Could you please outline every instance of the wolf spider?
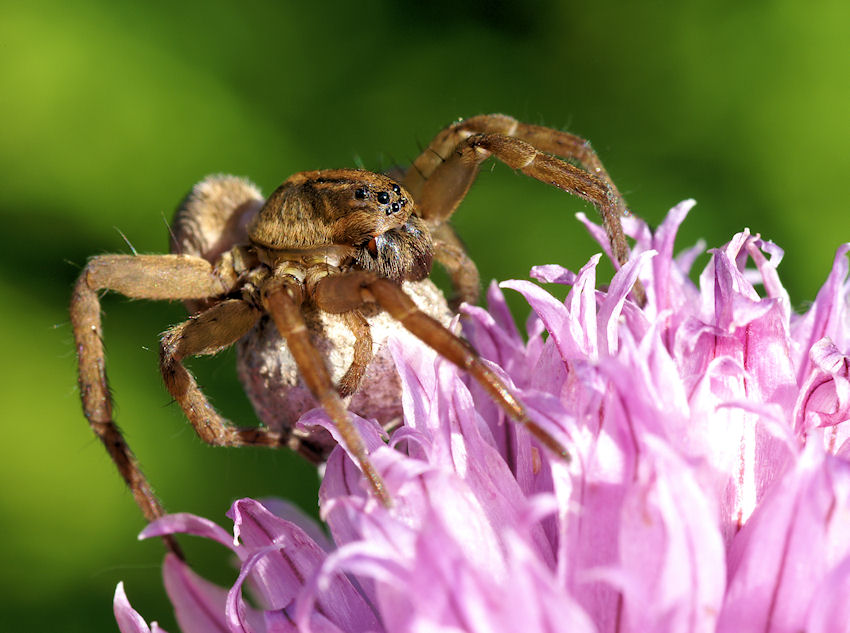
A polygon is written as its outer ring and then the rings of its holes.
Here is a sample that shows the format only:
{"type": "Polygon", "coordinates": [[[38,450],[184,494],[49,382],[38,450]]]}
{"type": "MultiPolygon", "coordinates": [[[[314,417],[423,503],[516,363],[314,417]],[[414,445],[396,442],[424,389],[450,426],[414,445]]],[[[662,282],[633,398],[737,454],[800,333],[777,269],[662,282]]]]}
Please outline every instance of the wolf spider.
{"type": "MultiPolygon", "coordinates": [[[[284,340],[308,390],[333,421],[347,449],[354,456],[377,498],[387,506],[392,501],[349,417],[343,397],[355,393],[373,356],[367,313],[384,312],[475,379],[512,419],[525,426],[543,445],[568,459],[567,450],[529,418],[524,406],[470,346],[433,317],[425,314],[402,288],[402,283],[417,282],[429,276],[433,258],[446,268],[459,301],[476,302],[479,283],[478,272],[447,221],[468,192],[482,162],[492,156],[530,176],[591,202],[601,213],[617,262],[624,263],[629,252],[619,220],[626,210],[622,197],[586,140],[561,131],[525,124],[503,115],[482,115],[457,122],[441,131],[398,182],[384,175],[349,168],[295,173],[265,200],[249,182],[233,177],[211,177],[196,186],[178,210],[173,227],[172,255],[99,255],[88,261],[74,288],[70,311],[79,360],[79,384],[85,417],[110,454],[148,521],[163,516],[163,510],[113,419],[101,334],[99,292],[110,289],[132,298],[184,301],[195,315],[161,335],[160,364],[165,385],[202,440],[216,446],[289,446],[318,462],[329,450],[308,433],[297,434],[290,428],[238,428],[216,413],[182,362],[187,357],[214,353],[239,341],[262,322],[284,340]],[[353,360],[336,385],[315,342],[316,328],[304,321],[306,312],[338,315],[355,336],[353,360]]],[[[642,303],[644,290],[636,284],[632,297],[642,303]]]]}

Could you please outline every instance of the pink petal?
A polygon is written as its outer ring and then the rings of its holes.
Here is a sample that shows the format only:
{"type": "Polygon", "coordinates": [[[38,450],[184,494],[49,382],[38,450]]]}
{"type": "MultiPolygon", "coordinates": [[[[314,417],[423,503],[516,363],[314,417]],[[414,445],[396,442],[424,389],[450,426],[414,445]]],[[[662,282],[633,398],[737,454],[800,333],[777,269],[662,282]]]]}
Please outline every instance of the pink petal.
{"type": "Polygon", "coordinates": [[[569,323],[571,330],[571,336],[580,343],[581,349],[586,350],[586,360],[595,360],[598,356],[598,332],[596,278],[596,274],[600,256],[595,254],[579,271],[565,302],[572,319],[569,323]]]}
{"type": "Polygon", "coordinates": [[[407,425],[417,430],[426,431],[423,427],[430,418],[430,410],[434,404],[436,393],[436,376],[434,366],[434,357],[431,351],[420,345],[414,354],[404,346],[396,339],[391,339],[390,344],[390,349],[403,386],[402,400],[405,420],[407,425]]]}
{"type": "Polygon", "coordinates": [[[810,443],[793,469],[775,483],[733,542],[729,554],[729,588],[719,623],[718,632],[752,630],[778,632],[804,631],[809,612],[819,599],[816,590],[833,565],[850,554],[850,541],[846,538],[850,530],[850,464],[826,455],[816,443],[810,443]]]}
{"type": "MultiPolygon", "coordinates": [[[[341,574],[335,574],[327,578],[315,602],[315,607],[330,623],[344,630],[354,633],[364,633],[377,630],[380,626],[371,608],[354,588],[348,578],[341,574]]],[[[251,624],[252,612],[242,598],[242,586],[249,577],[257,573],[259,567],[267,557],[276,557],[280,555],[298,557],[298,543],[292,543],[290,547],[271,545],[254,550],[253,554],[244,562],[238,578],[229,592],[226,602],[226,612],[230,627],[233,631],[249,633],[259,629],[251,624]]],[[[273,615],[274,611],[286,610],[287,614],[302,591],[292,592],[288,597],[283,594],[275,595],[276,604],[263,613],[266,620],[270,620],[278,627],[285,621],[273,615]]],[[[320,569],[316,567],[307,575],[298,579],[299,588],[303,589],[310,586],[320,569]]]]}
{"type": "Polygon", "coordinates": [[[846,305],[848,291],[846,284],[848,273],[848,263],[846,255],[850,249],[850,244],[844,244],[837,249],[832,268],[826,282],[819,291],[811,309],[802,317],[792,321],[791,335],[797,345],[795,365],[798,369],[798,383],[802,384],[811,369],[808,352],[818,340],[828,336],[839,345],[848,340],[848,309],[846,305]]]}
{"type": "Polygon", "coordinates": [[[236,551],[232,538],[225,530],[215,523],[207,519],[186,513],[178,513],[165,516],[147,525],[139,535],[139,540],[170,534],[184,533],[211,539],[231,549],[236,551]]]}
{"type": "Polygon", "coordinates": [[[310,515],[309,515],[296,505],[283,499],[275,498],[266,498],[260,500],[260,504],[276,516],[286,521],[293,523],[299,527],[318,545],[327,552],[331,551],[334,547],[321,525],[310,515]]]}
{"type": "Polygon", "coordinates": [[[241,543],[241,558],[246,559],[259,550],[265,550],[271,545],[278,545],[259,559],[253,567],[252,584],[262,597],[266,608],[275,609],[284,607],[291,602],[303,585],[304,579],[314,573],[324,559],[324,551],[317,545],[296,525],[278,518],[257,502],[250,499],[243,499],[235,502],[227,514],[234,522],[234,538],[241,543]]]}
{"type": "Polygon", "coordinates": [[[589,615],[600,631],[616,631],[620,601],[619,591],[608,583],[588,578],[588,570],[614,567],[618,560],[618,534],[623,503],[626,493],[622,481],[623,457],[617,453],[617,447],[606,437],[592,446],[584,455],[579,455],[584,470],[574,485],[568,507],[576,508],[564,516],[566,532],[560,540],[559,559],[565,567],[565,587],[589,615]]]}
{"type": "Polygon", "coordinates": [[[219,631],[225,633],[229,631],[225,616],[226,590],[205,580],[196,574],[184,563],[172,554],[167,554],[163,566],[163,575],[165,587],[171,602],[174,607],[176,619],[183,633],[207,633],[219,631]]]}
{"type": "MultiPolygon", "coordinates": [[[[383,439],[384,435],[383,430],[375,420],[368,420],[352,414],[351,418],[353,423],[365,444],[367,453],[385,445],[383,439]]],[[[325,411],[319,407],[305,413],[299,420],[297,424],[303,427],[308,427],[318,426],[329,431],[338,445],[344,449],[342,439],[336,426],[328,417],[325,411]]]]}
{"type": "Polygon", "coordinates": [[[266,633],[307,633],[307,631],[314,633],[346,633],[347,630],[338,627],[320,613],[312,613],[307,623],[300,625],[296,625],[295,619],[288,613],[288,610],[280,610],[278,611],[270,611],[264,612],[265,627],[266,633]]]}
{"type": "Polygon", "coordinates": [[[154,622],[151,629],[142,617],[131,606],[127,598],[124,588],[123,582],[119,582],[115,590],[113,608],[115,617],[121,633],[168,633],[154,622]]]}
{"type": "Polygon", "coordinates": [[[491,281],[487,293],[487,309],[492,316],[496,325],[515,342],[522,345],[522,338],[517,328],[512,315],[503,294],[495,281],[491,281]]]}
{"type": "Polygon", "coordinates": [[[514,360],[516,356],[524,351],[524,345],[497,325],[496,321],[489,312],[482,308],[465,304],[462,307],[462,314],[467,317],[464,321],[464,334],[481,356],[507,369],[514,360]]]}
{"type": "Polygon", "coordinates": [[[747,245],[747,250],[757,267],[763,284],[768,297],[780,300],[786,316],[790,315],[790,301],[787,293],[779,278],[777,268],[784,256],[784,251],[772,242],[765,242],[761,240],[755,240],[747,245]],[[762,253],[766,253],[771,257],[768,261],[762,253]]]}
{"type": "Polygon", "coordinates": [[[666,309],[677,308],[681,305],[683,297],[682,288],[691,284],[684,284],[687,273],[683,274],[675,264],[673,258],[673,247],[676,234],[681,224],[696,203],[694,200],[685,200],[672,208],[656,231],[653,240],[652,247],[658,252],[658,256],[654,258],[652,263],[653,273],[653,288],[656,299],[656,309],[659,313],[666,309]]]}
{"type": "MultiPolygon", "coordinates": [[[[540,287],[526,281],[514,280],[500,283],[500,287],[512,289],[522,294],[543,322],[556,344],[564,360],[590,355],[588,347],[591,342],[584,335],[584,326],[576,321],[564,305],[540,287]]],[[[595,340],[592,344],[595,351],[595,340]]]]}
{"type": "MultiPolygon", "coordinates": [[[[584,213],[580,212],[575,216],[585,227],[592,237],[601,247],[606,256],[613,261],[610,242],[607,233],[603,227],[593,222],[584,213]]],[[[615,268],[620,266],[617,262],[614,262],[615,268]]]]}
{"type": "MultiPolygon", "coordinates": [[[[615,274],[609,289],[599,308],[598,319],[598,338],[597,345],[601,355],[612,355],[616,353],[618,340],[619,318],[627,298],[635,282],[642,267],[655,255],[655,251],[646,251],[632,258],[615,274]]],[[[632,317],[634,321],[639,321],[636,332],[633,324],[631,329],[635,336],[639,338],[643,336],[647,327],[646,319],[639,310],[634,310],[632,317]]]]}
{"type": "Polygon", "coordinates": [[[325,472],[319,492],[319,503],[321,510],[321,517],[327,524],[334,541],[339,546],[360,539],[363,530],[362,523],[369,515],[365,510],[368,503],[365,492],[362,487],[363,477],[359,470],[341,449],[335,449],[330,455],[325,468],[325,472]]]}
{"type": "MultiPolygon", "coordinates": [[[[260,504],[250,499],[243,499],[235,503],[228,514],[234,521],[234,533],[241,541],[252,562],[244,564],[241,577],[245,574],[246,568],[250,569],[253,585],[264,599],[266,609],[273,610],[284,608],[295,600],[309,578],[317,573],[325,559],[325,552],[298,526],[275,516],[260,504]]],[[[333,579],[319,603],[323,613],[334,622],[361,621],[372,622],[371,613],[363,597],[351,584],[347,578],[341,576],[333,579]]]]}
{"type": "Polygon", "coordinates": [[[807,633],[850,633],[850,587],[850,556],[843,559],[822,581],[815,591],[816,597],[813,601],[812,607],[808,617],[806,629],[807,633]]]}
{"type": "Polygon", "coordinates": [[[716,508],[693,476],[691,469],[661,442],[646,438],[648,445],[640,465],[638,479],[630,489],[623,506],[620,527],[620,551],[623,573],[628,580],[624,588],[624,608],[629,630],[647,632],[710,632],[715,630],[716,619],[722,604],[725,586],[724,547],[716,522],[716,508]]]}
{"type": "Polygon", "coordinates": [[[577,278],[576,274],[560,265],[554,264],[533,266],[529,275],[535,279],[544,283],[553,283],[572,286],[575,285],[577,278]]]}
{"type": "Polygon", "coordinates": [[[850,358],[841,353],[829,338],[824,338],[814,344],[810,351],[811,367],[810,374],[800,390],[794,412],[795,428],[802,433],[807,433],[816,428],[837,425],[850,420],[850,358]]]}

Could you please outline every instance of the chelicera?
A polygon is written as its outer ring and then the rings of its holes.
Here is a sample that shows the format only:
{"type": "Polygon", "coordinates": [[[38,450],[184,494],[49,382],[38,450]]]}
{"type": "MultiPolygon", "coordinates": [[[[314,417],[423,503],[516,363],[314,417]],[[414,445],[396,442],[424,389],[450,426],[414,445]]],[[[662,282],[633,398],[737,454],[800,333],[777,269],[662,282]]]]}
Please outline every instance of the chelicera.
{"type": "MultiPolygon", "coordinates": [[[[326,457],[330,445],[316,434],[292,431],[292,420],[300,411],[289,411],[291,418],[259,428],[240,428],[220,417],[181,362],[187,357],[214,353],[239,341],[245,373],[252,372],[263,349],[284,343],[310,401],[324,408],[367,479],[375,496],[387,506],[392,501],[349,417],[345,399],[357,393],[374,362],[370,320],[378,315],[394,320],[478,381],[511,418],[526,427],[544,446],[567,458],[567,451],[529,417],[522,403],[467,343],[445,327],[446,305],[416,285],[426,283],[434,259],[447,269],[456,295],[454,302],[476,302],[480,283],[477,270],[448,222],[474,181],[481,163],[492,156],[523,173],[591,202],[599,210],[610,238],[614,257],[622,265],[629,254],[619,219],[626,211],[625,202],[587,141],[569,133],[522,123],[504,115],[482,115],[455,123],[441,131],[397,181],[385,175],[352,169],[310,171],[293,175],[265,200],[250,182],[230,176],[213,176],[195,186],[178,210],[173,225],[171,255],[101,255],[88,261],[74,288],[70,309],[79,362],[79,382],[84,414],[109,453],[148,521],[162,516],[163,510],[114,420],[101,338],[100,291],[111,290],[132,298],[184,301],[193,316],[162,334],[160,364],[165,385],[203,441],[216,446],[289,446],[318,463],[326,457]],[[351,360],[335,379],[321,347],[322,326],[317,317],[335,318],[353,337],[351,360]]],[[[250,393],[259,410],[266,406],[261,388],[250,393]]],[[[642,303],[644,290],[636,284],[632,297],[642,303]]],[[[281,389],[285,409],[294,402],[285,400],[288,387],[281,389]]]]}

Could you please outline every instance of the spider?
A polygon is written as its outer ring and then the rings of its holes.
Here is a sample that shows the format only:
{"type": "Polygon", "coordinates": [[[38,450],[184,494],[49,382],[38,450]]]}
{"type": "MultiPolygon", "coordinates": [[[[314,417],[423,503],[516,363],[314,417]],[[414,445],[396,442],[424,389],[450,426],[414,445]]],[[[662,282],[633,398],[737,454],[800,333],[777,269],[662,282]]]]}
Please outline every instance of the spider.
{"type": "MultiPolygon", "coordinates": [[[[287,446],[320,463],[330,450],[326,437],[292,429],[300,410],[288,393],[294,393],[295,383],[276,390],[247,385],[257,409],[275,409],[265,397],[283,397],[284,419],[263,427],[240,429],[217,414],[181,361],[188,357],[211,354],[239,342],[243,379],[284,345],[308,395],[302,409],[319,404],[326,411],[381,503],[392,504],[388,493],[348,415],[346,401],[368,377],[373,360],[372,322],[376,318],[390,318],[472,376],[510,417],[527,428],[543,445],[568,459],[568,452],[529,417],[522,403],[470,345],[445,327],[449,312],[441,295],[425,286],[434,259],[447,269],[456,295],[453,304],[477,301],[479,281],[477,270],[448,222],[474,181],[481,163],[492,156],[523,173],[591,202],[599,210],[610,239],[614,258],[622,265],[629,253],[619,220],[627,207],[589,143],[573,134],[520,122],[505,115],[481,115],[454,123],[441,131],[399,179],[354,168],[295,173],[264,201],[256,187],[241,178],[214,176],[196,185],[175,214],[170,255],[101,255],[90,259],[77,280],[69,307],[79,362],[79,383],[84,415],[110,455],[148,522],[165,513],[113,418],[101,333],[100,292],[108,289],[132,298],[184,301],[192,314],[188,320],[167,330],[161,337],[160,366],[165,385],[202,440],[214,446],[287,446]],[[322,319],[332,319],[353,338],[351,360],[328,367],[323,341],[336,338],[322,319]]],[[[637,284],[632,291],[635,301],[643,302],[643,288],[637,284]]]]}

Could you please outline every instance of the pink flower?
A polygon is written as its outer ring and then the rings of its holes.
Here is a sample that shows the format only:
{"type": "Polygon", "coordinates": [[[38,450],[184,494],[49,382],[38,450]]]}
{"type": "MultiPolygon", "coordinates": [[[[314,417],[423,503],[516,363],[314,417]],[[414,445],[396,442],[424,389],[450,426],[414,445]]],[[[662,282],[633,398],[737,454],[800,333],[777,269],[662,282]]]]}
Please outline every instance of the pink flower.
{"type": "MultiPolygon", "coordinates": [[[[630,218],[626,228],[637,244],[631,260],[615,276],[606,291],[596,288],[597,255],[576,274],[558,266],[539,266],[531,274],[540,281],[572,286],[564,303],[530,281],[506,281],[501,287],[522,293],[533,309],[524,342],[507,309],[499,286],[488,289],[489,309],[465,307],[464,332],[477,349],[507,376],[539,424],[568,442],[574,459],[568,464],[545,451],[522,429],[508,422],[476,384],[425,349],[393,349],[402,384],[405,424],[386,439],[374,421],[355,420],[395,503],[389,510],[370,497],[359,470],[340,447],[330,456],[320,493],[320,508],[333,540],[282,502],[237,501],[228,514],[235,524],[233,538],[212,522],[188,515],[170,515],[147,527],[141,537],[185,532],[216,540],[238,556],[241,571],[229,591],[210,585],[173,556],[165,559],[165,584],[184,633],[212,630],[241,632],[562,631],[581,632],[850,631],[850,362],[850,290],[846,244],[839,248],[829,277],[806,314],[795,314],[776,270],[783,251],[745,230],[716,251],[695,285],[688,277],[700,247],[673,257],[674,235],[693,203],[676,206],[653,235],[642,222],[630,218]],[[644,282],[649,300],[642,310],[626,297],[636,277],[644,282]],[[242,594],[249,589],[257,607],[249,606],[242,594]]],[[[130,606],[120,585],[114,601],[122,632],[152,631],[130,606]]],[[[314,410],[300,421],[334,430],[322,413],[314,410]]],[[[606,249],[604,230],[580,218],[606,249]]]]}

